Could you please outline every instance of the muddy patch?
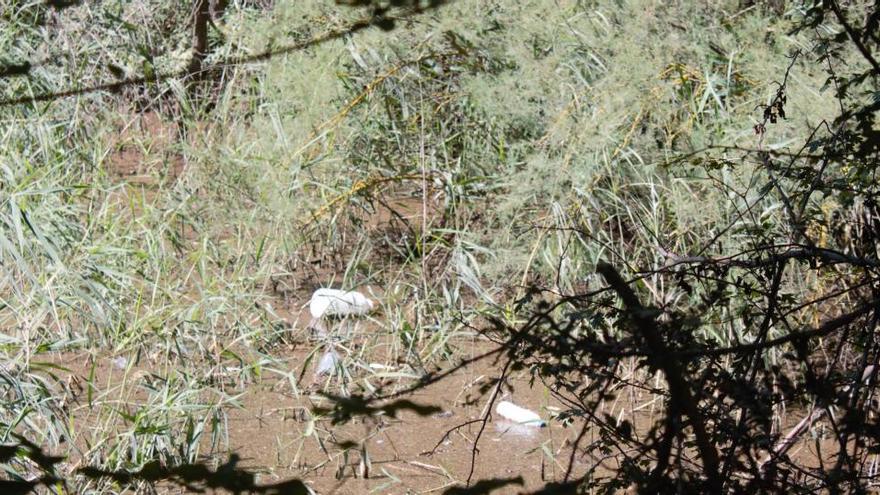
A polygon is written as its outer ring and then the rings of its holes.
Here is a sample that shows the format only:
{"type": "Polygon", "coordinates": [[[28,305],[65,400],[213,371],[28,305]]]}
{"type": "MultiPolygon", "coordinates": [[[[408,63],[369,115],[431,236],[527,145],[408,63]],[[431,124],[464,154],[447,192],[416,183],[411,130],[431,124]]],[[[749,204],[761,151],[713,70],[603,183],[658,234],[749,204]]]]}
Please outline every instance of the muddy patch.
{"type": "Polygon", "coordinates": [[[111,177],[119,181],[135,185],[155,186],[162,182],[175,181],[185,170],[185,160],[182,154],[175,151],[179,133],[177,124],[168,120],[157,112],[145,112],[131,116],[125,120],[111,145],[112,151],[105,161],[106,170],[111,177]]]}

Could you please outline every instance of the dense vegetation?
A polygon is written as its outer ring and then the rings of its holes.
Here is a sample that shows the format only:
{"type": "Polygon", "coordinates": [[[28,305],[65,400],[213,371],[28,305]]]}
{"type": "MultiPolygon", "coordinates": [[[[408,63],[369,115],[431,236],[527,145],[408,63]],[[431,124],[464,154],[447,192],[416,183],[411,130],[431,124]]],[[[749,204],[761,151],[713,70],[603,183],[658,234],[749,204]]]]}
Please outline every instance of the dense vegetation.
{"type": "MultiPolygon", "coordinates": [[[[491,366],[493,378],[482,383],[471,437],[470,471],[451,473],[447,494],[516,489],[524,479],[502,470],[483,480],[474,476],[486,424],[515,373],[549,392],[542,414],[572,439],[543,455],[562,470],[529,493],[659,492],[862,492],[877,488],[879,442],[875,390],[879,367],[880,213],[878,206],[880,4],[863,1],[780,2],[504,1],[368,2],[194,1],[191,12],[168,0],[59,2],[0,0],[0,352],[3,401],[0,405],[0,488],[80,493],[165,490],[171,485],[273,493],[307,493],[311,459],[298,459],[304,444],[318,444],[342,480],[352,457],[359,459],[358,477],[368,477],[375,422],[361,441],[337,441],[333,427],[364,418],[435,415],[437,405],[411,397],[475,363],[491,366]],[[277,449],[298,452],[290,481],[260,483],[230,452],[229,419],[266,383],[300,401],[295,441],[277,449]],[[314,288],[360,289],[380,304],[370,318],[333,321],[332,338],[315,337],[298,314],[314,288]],[[341,356],[331,377],[310,386],[307,373],[323,354],[341,356]]],[[[385,472],[389,493],[411,489],[385,472]]]]}

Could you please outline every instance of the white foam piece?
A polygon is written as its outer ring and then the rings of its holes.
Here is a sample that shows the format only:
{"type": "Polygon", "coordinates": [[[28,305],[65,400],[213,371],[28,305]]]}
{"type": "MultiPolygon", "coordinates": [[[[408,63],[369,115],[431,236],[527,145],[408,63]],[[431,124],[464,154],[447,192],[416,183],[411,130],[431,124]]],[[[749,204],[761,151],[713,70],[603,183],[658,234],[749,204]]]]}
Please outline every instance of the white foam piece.
{"type": "Polygon", "coordinates": [[[499,415],[516,424],[540,427],[546,426],[546,422],[542,420],[540,416],[533,411],[521,407],[508,401],[500,401],[496,407],[496,411],[499,415]]]}

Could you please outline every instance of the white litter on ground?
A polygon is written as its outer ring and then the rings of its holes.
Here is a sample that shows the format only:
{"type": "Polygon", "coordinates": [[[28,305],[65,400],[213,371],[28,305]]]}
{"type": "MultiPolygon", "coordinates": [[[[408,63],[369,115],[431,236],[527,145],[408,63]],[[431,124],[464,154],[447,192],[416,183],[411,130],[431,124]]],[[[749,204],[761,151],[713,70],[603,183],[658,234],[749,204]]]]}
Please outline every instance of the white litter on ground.
{"type": "Polygon", "coordinates": [[[332,350],[325,352],[321,358],[315,371],[315,376],[316,378],[323,375],[333,375],[336,371],[340,359],[338,355],[335,351],[332,350]]]}
{"type": "Polygon", "coordinates": [[[309,304],[309,308],[312,318],[307,328],[315,329],[321,336],[326,336],[326,330],[323,323],[325,317],[359,316],[367,314],[373,309],[374,303],[361,293],[354,291],[347,291],[335,289],[322,288],[314,291],[309,304]]]}
{"type": "Polygon", "coordinates": [[[546,422],[536,413],[532,411],[516,405],[508,401],[500,401],[496,407],[496,411],[499,415],[515,424],[538,427],[542,427],[546,426],[546,422]]]}
{"type": "Polygon", "coordinates": [[[315,319],[319,319],[330,316],[353,316],[364,315],[370,312],[374,306],[373,302],[361,293],[354,291],[346,291],[335,289],[322,288],[315,291],[312,296],[309,307],[311,315],[315,319]]]}

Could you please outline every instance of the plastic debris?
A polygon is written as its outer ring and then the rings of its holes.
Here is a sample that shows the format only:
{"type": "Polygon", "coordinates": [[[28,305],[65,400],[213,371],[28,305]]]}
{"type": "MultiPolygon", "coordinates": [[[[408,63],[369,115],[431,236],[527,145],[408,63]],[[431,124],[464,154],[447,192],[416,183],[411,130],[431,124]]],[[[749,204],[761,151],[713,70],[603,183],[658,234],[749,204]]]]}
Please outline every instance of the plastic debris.
{"type": "Polygon", "coordinates": [[[324,375],[331,375],[335,373],[340,360],[338,355],[335,351],[332,350],[325,352],[321,358],[315,371],[315,378],[324,375]]]}
{"type": "Polygon", "coordinates": [[[314,319],[320,319],[329,316],[342,316],[363,315],[369,313],[373,308],[373,302],[361,293],[354,291],[346,291],[335,289],[322,288],[315,291],[312,296],[310,303],[310,313],[314,319]]]}
{"type": "Polygon", "coordinates": [[[514,423],[518,424],[538,427],[542,427],[546,426],[546,422],[536,413],[532,411],[516,405],[508,401],[500,401],[496,407],[496,412],[501,416],[514,423]]]}

